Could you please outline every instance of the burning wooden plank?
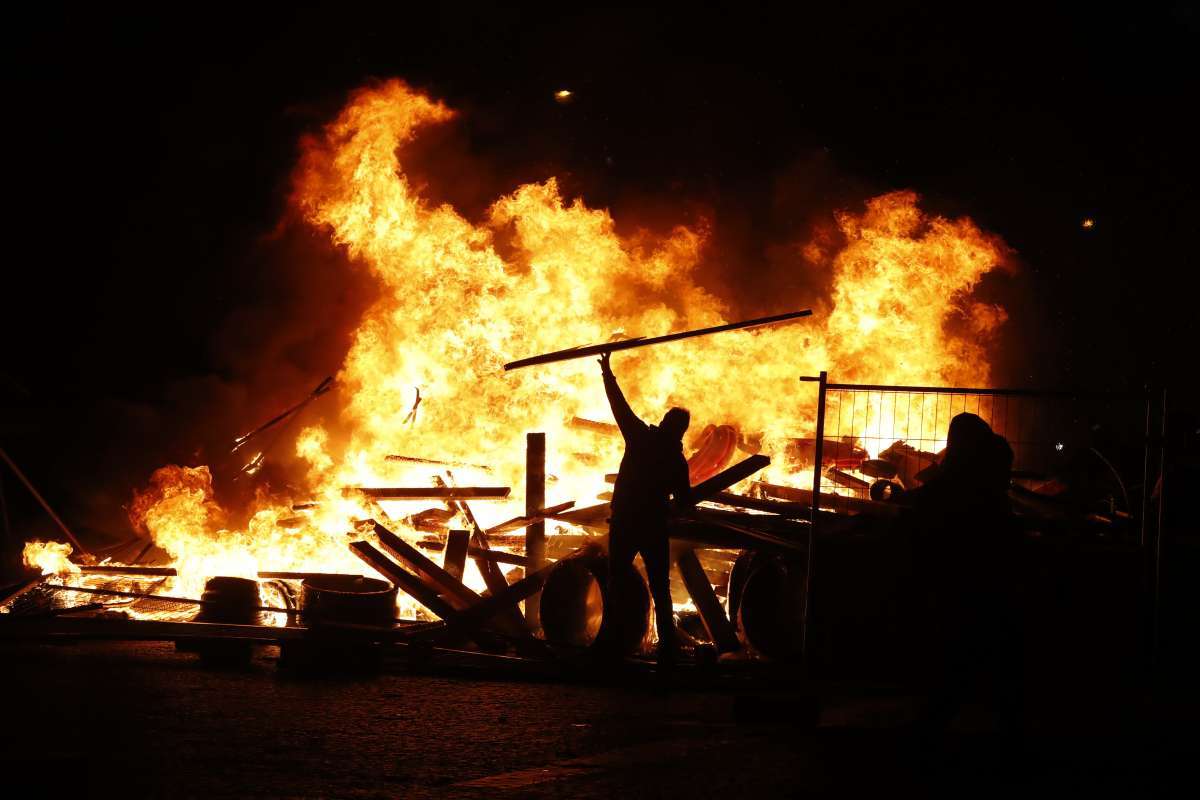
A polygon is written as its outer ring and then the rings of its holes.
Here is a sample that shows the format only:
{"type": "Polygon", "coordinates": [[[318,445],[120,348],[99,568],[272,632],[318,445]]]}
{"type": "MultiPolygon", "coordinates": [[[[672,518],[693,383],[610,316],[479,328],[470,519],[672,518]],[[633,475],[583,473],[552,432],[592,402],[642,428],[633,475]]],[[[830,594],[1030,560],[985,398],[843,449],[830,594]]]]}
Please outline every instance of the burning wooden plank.
{"type": "Polygon", "coordinates": [[[342,489],[343,496],[359,495],[376,500],[428,500],[501,499],[507,498],[511,491],[511,487],[457,487],[442,486],[438,487],[346,487],[342,489]]]}
{"type": "MultiPolygon", "coordinates": [[[[489,592],[494,596],[498,595],[509,587],[508,581],[496,562],[478,555],[472,557],[484,580],[489,592]]],[[[481,551],[491,550],[487,534],[478,523],[466,500],[452,499],[447,501],[453,509],[459,510],[468,522],[472,537],[472,544],[481,551]]],[[[504,616],[508,619],[508,624],[514,624],[523,630],[525,626],[525,620],[519,609],[514,606],[503,611],[504,616]]],[[[440,477],[435,480],[440,487],[450,488],[440,477]]],[[[448,477],[452,480],[453,476],[448,473],[448,477]]]]}
{"type": "Polygon", "coordinates": [[[443,598],[459,611],[479,601],[481,597],[394,533],[378,523],[373,522],[374,531],[384,551],[427,583],[432,585],[443,598]]]}
{"type": "Polygon", "coordinates": [[[431,508],[404,518],[407,523],[416,530],[434,533],[446,531],[451,519],[455,516],[455,512],[446,508],[431,508]]]}
{"type": "Polygon", "coordinates": [[[64,636],[79,638],[136,641],[170,641],[194,639],[241,639],[267,643],[303,639],[309,634],[305,628],[259,625],[247,625],[195,622],[179,622],[58,616],[50,619],[7,620],[0,624],[0,639],[39,639],[47,637],[64,636]]]}
{"type": "MultiPolygon", "coordinates": [[[[468,546],[466,550],[466,556],[475,559],[483,559],[501,564],[507,564],[524,567],[529,565],[529,559],[524,556],[500,550],[491,549],[485,550],[469,545],[469,532],[467,536],[468,546]]],[[[447,550],[448,544],[444,542],[425,540],[418,543],[417,547],[428,551],[439,552],[447,550]]],[[[452,531],[451,536],[455,533],[468,533],[464,531],[457,532],[452,531]]],[[[551,537],[551,541],[557,540],[559,536],[551,537]]]]}
{"type": "Polygon", "coordinates": [[[640,337],[614,342],[571,348],[515,361],[503,365],[506,371],[537,365],[569,360],[647,346],[728,331],[764,326],[806,317],[813,313],[810,309],[694,330],[679,332],[651,338],[640,337]]]}
{"type": "Polygon", "coordinates": [[[143,576],[166,577],[177,577],[177,570],[172,567],[147,567],[123,565],[99,565],[97,566],[80,566],[80,573],[87,575],[143,576]]]}
{"type": "Polygon", "coordinates": [[[607,531],[608,527],[607,521],[611,514],[611,506],[608,502],[555,514],[546,514],[548,518],[599,531],[607,531]]]}
{"type": "Polygon", "coordinates": [[[758,454],[749,457],[692,488],[692,495],[695,502],[700,502],[718,493],[749,477],[770,464],[770,458],[764,455],[758,454]]]}
{"type": "MultiPolygon", "coordinates": [[[[526,459],[526,472],[525,513],[532,520],[526,528],[526,554],[530,562],[530,568],[535,571],[544,566],[546,553],[544,516],[538,514],[545,504],[546,464],[546,438],[543,432],[531,432],[527,434],[526,459]]],[[[536,592],[527,599],[525,611],[527,627],[532,631],[540,627],[540,595],[536,592]]]]}
{"type": "Polygon", "coordinates": [[[367,542],[360,541],[349,544],[351,551],[378,573],[382,575],[403,591],[408,594],[440,618],[444,620],[452,618],[455,613],[455,608],[415,576],[409,573],[367,542]]]}
{"type": "Polygon", "coordinates": [[[771,500],[751,497],[729,492],[719,492],[708,499],[714,502],[738,508],[743,508],[771,513],[789,519],[809,519],[811,515],[811,504],[771,500]]]}
{"type": "Polygon", "coordinates": [[[515,517],[485,530],[485,532],[489,537],[521,529],[526,527],[533,522],[537,522],[561,513],[575,506],[575,501],[568,501],[546,508],[538,508],[534,514],[515,517]]]}
{"type": "Polygon", "coordinates": [[[440,466],[460,467],[476,469],[489,472],[493,471],[491,467],[463,462],[432,459],[396,454],[385,456],[386,461],[424,464],[440,466]]]}
{"type": "Polygon", "coordinates": [[[583,418],[574,415],[568,422],[568,426],[576,429],[585,430],[605,436],[615,437],[620,436],[620,430],[618,426],[612,423],[601,422],[583,418]]]}
{"type": "Polygon", "coordinates": [[[694,602],[710,638],[717,647],[719,652],[733,652],[740,648],[735,629],[726,615],[701,564],[693,550],[689,548],[681,551],[675,559],[685,585],[694,602]]]}
{"type": "Polygon", "coordinates": [[[836,467],[832,467],[825,470],[824,475],[837,485],[842,487],[851,489],[865,493],[869,491],[871,484],[867,481],[852,475],[836,467]]]}
{"type": "MultiPolygon", "coordinates": [[[[547,565],[541,569],[531,573],[510,585],[500,592],[483,598],[480,602],[459,614],[447,624],[445,631],[449,633],[467,633],[483,625],[491,618],[507,609],[516,610],[519,603],[543,588],[550,572],[556,565],[547,565]]],[[[582,552],[581,548],[570,555],[575,555],[582,552]]]]}
{"type": "MultiPolygon", "coordinates": [[[[879,516],[896,516],[901,513],[901,507],[893,504],[821,492],[820,507],[835,510],[848,511],[879,516]]],[[[813,494],[811,490],[760,482],[756,482],[755,487],[770,496],[801,504],[807,504],[811,510],[813,494]]]]}
{"type": "Polygon", "coordinates": [[[313,578],[343,578],[347,579],[361,577],[360,575],[344,573],[333,573],[302,571],[258,571],[257,578],[265,580],[303,580],[313,578]]]}

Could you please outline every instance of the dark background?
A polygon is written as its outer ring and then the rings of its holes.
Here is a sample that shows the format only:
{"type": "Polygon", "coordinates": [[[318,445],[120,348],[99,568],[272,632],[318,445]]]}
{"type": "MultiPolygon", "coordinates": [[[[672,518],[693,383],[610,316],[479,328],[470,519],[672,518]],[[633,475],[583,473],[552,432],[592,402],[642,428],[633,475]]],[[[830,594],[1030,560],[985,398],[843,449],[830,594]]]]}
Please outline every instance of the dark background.
{"type": "MultiPolygon", "coordinates": [[[[401,76],[463,112],[459,122],[422,143],[432,198],[450,200],[472,217],[515,183],[559,175],[567,193],[652,227],[711,218],[713,274],[737,275],[739,306],[754,312],[780,284],[778,244],[796,240],[831,211],[893,188],[915,188],[929,211],[971,217],[1015,248],[1018,273],[986,282],[981,293],[1006,305],[1011,316],[998,348],[996,382],[1001,385],[1111,388],[1171,383],[1181,406],[1188,406],[1196,323],[1193,242],[1197,156],[1191,113],[1198,92],[1194,50],[1200,19],[1183,2],[1110,11],[1098,6],[965,9],[892,4],[879,9],[794,10],[784,16],[744,4],[733,9],[609,10],[563,13],[510,9],[363,7],[216,9],[150,13],[54,8],[6,24],[3,147],[8,214],[0,308],[0,442],[80,528],[121,535],[120,506],[156,465],[205,457],[205,448],[251,426],[338,367],[347,329],[369,295],[369,285],[321,236],[288,221],[287,193],[300,137],[336,115],[348,91],[374,78],[401,76]],[[566,86],[577,101],[556,105],[551,93],[566,86]]],[[[53,531],[5,475],[4,486],[22,538],[53,531]]]]}

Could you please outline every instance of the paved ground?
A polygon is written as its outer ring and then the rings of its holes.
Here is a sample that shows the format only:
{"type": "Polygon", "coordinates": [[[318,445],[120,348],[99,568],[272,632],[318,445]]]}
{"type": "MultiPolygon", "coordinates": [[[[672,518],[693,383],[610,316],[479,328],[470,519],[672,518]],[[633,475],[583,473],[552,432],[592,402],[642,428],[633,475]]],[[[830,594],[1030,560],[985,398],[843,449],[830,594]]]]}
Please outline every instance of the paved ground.
{"type": "MultiPolygon", "coordinates": [[[[919,747],[901,725],[913,712],[905,699],[848,694],[828,699],[816,728],[798,723],[806,706],[799,694],[770,690],[664,692],[652,688],[485,681],[400,674],[341,680],[287,678],[276,669],[271,648],[263,650],[246,671],[202,669],[193,657],[164,644],[79,643],[55,645],[1,644],[6,709],[0,746],[4,796],[235,797],[648,797],[905,796],[941,793],[970,797],[992,794],[1074,796],[1099,789],[1146,796],[1189,774],[1193,747],[1141,712],[1114,715],[1102,699],[1093,718],[1065,726],[1044,722],[1017,758],[1004,755],[990,735],[957,730],[940,749],[919,747]]],[[[1183,713],[1173,730],[1191,730],[1183,713]]]]}

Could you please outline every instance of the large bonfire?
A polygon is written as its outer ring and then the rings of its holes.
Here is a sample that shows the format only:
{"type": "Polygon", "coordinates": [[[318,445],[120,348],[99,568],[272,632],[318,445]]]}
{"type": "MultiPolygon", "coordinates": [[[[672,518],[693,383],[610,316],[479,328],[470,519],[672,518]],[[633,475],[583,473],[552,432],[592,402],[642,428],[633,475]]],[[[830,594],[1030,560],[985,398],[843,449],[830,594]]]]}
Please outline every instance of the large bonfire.
{"type": "MultiPolygon", "coordinates": [[[[718,287],[700,286],[696,273],[706,248],[706,230],[679,226],[665,235],[620,236],[608,211],[563,199],[556,179],[519,186],[493,203],[482,221],[473,223],[451,206],[428,203],[405,174],[405,146],[429,126],[451,124],[455,112],[397,79],[359,90],[320,135],[305,140],[292,199],[304,219],[345,248],[355,269],[368,269],[378,283],[378,297],[359,322],[338,376],[336,423],[301,430],[294,445],[309,469],[304,497],[261,494],[248,524],[232,529],[215,499],[207,467],[164,466],[131,506],[133,522],[169,554],[180,573],[173,593],[197,594],[205,578],[218,574],[252,576],[260,569],[361,572],[364,566],[346,549],[349,521],[375,513],[361,497],[343,495],[345,486],[430,486],[439,467],[386,457],[403,453],[456,464],[453,480],[522,487],[526,431],[547,432],[550,501],[594,498],[619,460],[620,440],[567,424],[571,418],[610,419],[595,364],[588,359],[505,373],[501,365],[515,358],[630,335],[649,336],[734,321],[718,287]],[[292,506],[298,502],[312,505],[299,516],[292,506]]],[[[651,418],[672,404],[690,408],[695,431],[711,424],[736,427],[742,447],[773,455],[770,479],[784,484],[806,480],[782,455],[789,440],[812,435],[816,395],[796,378],[827,369],[840,381],[985,387],[989,383],[988,341],[1006,315],[972,296],[983,275],[1005,265],[1005,245],[966,219],[947,219],[922,213],[915,192],[897,191],[867,200],[864,210],[836,212],[844,246],[825,255],[832,268],[831,297],[813,318],[781,327],[695,339],[618,355],[613,361],[634,409],[651,418]]],[[[423,505],[384,504],[398,533],[414,539],[421,535],[399,520],[423,505]]],[[[30,545],[27,556],[43,567],[65,569],[63,552],[30,545]]],[[[521,512],[514,502],[478,506],[482,524],[521,512]]],[[[783,297],[763,314],[812,306],[813,297],[783,297]]],[[[467,573],[469,584],[482,586],[478,573],[467,573]]]]}

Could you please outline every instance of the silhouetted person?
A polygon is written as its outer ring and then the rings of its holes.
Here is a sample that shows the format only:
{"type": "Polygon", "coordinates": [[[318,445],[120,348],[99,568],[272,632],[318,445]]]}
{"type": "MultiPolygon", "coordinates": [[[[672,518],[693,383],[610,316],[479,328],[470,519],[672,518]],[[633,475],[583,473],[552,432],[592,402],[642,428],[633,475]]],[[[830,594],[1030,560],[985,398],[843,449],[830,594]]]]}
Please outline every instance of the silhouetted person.
{"type": "Polygon", "coordinates": [[[1009,726],[1017,718],[1021,673],[1021,650],[1017,603],[1019,533],[1013,524],[1007,493],[1013,457],[1011,447],[978,416],[964,412],[951,421],[944,455],[935,476],[918,488],[904,494],[901,501],[912,508],[919,576],[926,594],[931,640],[930,705],[926,722],[934,729],[943,728],[966,699],[985,689],[1002,713],[1002,721],[1009,726]]]}
{"type": "Polygon", "coordinates": [[[620,573],[633,570],[634,555],[641,553],[654,603],[659,647],[659,664],[668,665],[674,662],[678,651],[669,581],[670,559],[667,523],[671,510],[670,500],[673,495],[677,509],[685,509],[692,504],[688,467],[682,448],[682,438],[690,422],[690,414],[682,408],[670,408],[658,426],[648,425],[633,412],[621,391],[609,363],[610,354],[605,353],[600,360],[606,393],[615,419],[625,440],[625,450],[613,490],[609,530],[610,594],[621,587],[620,573]]]}

